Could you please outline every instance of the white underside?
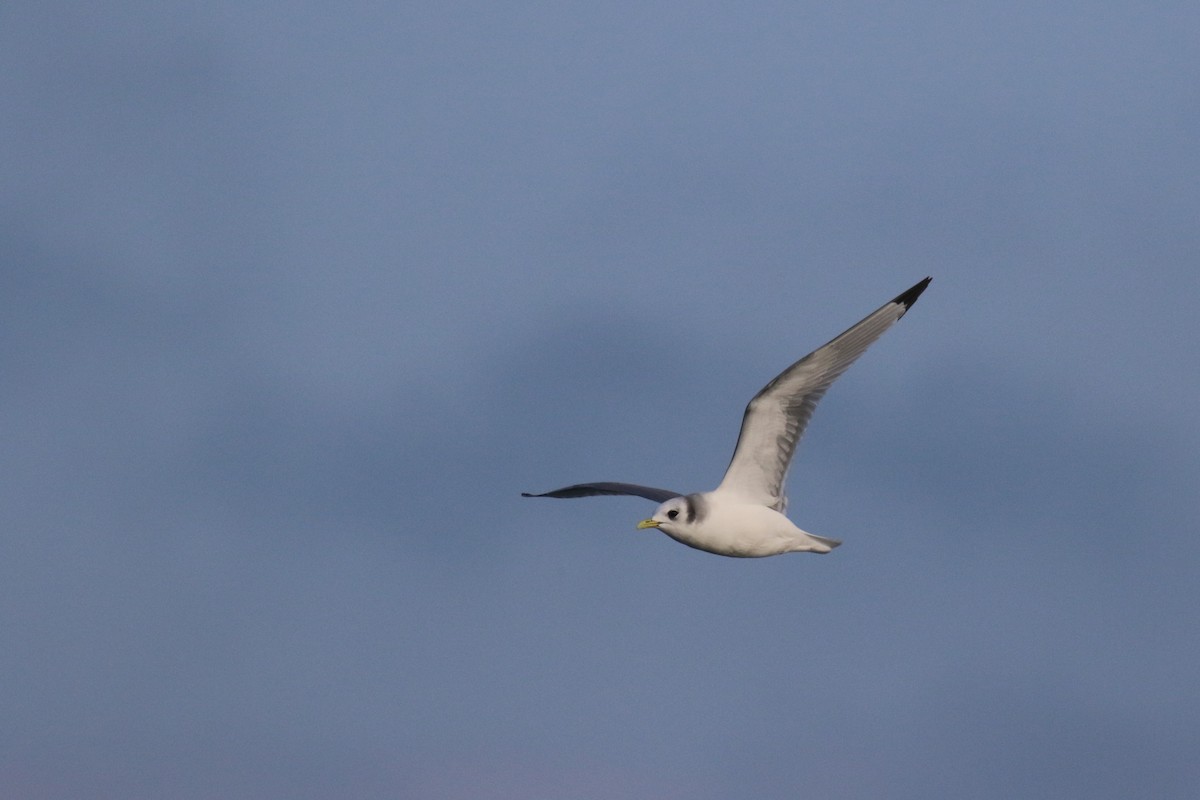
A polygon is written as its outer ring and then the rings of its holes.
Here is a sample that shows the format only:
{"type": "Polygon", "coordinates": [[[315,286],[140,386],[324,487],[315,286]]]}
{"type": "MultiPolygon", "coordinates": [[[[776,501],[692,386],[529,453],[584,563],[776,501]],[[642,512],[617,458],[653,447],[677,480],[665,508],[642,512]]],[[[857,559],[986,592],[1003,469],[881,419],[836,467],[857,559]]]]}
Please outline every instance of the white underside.
{"type": "Polygon", "coordinates": [[[835,541],[815,537],[798,528],[783,514],[759,504],[749,503],[721,491],[702,494],[706,507],[704,517],[692,523],[661,521],[658,528],[675,540],[701,550],[721,555],[737,557],[765,557],[791,552],[808,552],[827,553],[836,545],[835,541]]]}

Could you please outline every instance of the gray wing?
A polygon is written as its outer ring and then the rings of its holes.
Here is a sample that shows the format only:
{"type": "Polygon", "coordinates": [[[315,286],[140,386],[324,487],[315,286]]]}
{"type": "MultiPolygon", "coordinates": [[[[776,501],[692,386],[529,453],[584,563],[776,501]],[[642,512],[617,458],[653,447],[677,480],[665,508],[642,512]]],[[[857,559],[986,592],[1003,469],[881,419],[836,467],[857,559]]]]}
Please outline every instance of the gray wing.
{"type": "Polygon", "coordinates": [[[597,482],[572,485],[544,493],[536,494],[522,492],[522,497],[539,497],[572,498],[603,495],[625,495],[638,496],[660,503],[683,495],[674,491],[619,482],[597,482]]]}
{"type": "Polygon", "coordinates": [[[735,493],[749,501],[762,504],[782,512],[786,508],[785,483],[787,471],[798,443],[818,403],[832,384],[874,341],[903,316],[930,283],[931,278],[927,277],[832,340],[790,366],[763,388],[750,402],[745,411],[736,448],[719,489],[735,493]]]}

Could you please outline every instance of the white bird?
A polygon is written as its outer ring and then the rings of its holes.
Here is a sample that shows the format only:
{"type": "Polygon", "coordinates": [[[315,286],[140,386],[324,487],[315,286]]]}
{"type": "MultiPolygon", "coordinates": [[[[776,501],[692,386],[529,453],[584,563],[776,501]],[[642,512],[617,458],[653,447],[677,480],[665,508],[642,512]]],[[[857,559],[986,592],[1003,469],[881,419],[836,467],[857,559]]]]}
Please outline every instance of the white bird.
{"type": "Polygon", "coordinates": [[[720,485],[712,491],[685,495],[673,491],[625,483],[607,482],[577,484],[541,494],[521,493],[526,497],[572,498],[599,495],[635,495],[662,503],[651,517],[637,524],[638,529],[656,528],[682,544],[711,553],[733,557],[763,557],[792,552],[828,553],[842,542],[804,532],[786,517],[785,480],[795,449],[817,405],[833,382],[877,339],[906,313],[932,280],[928,276],[826,344],[794,363],[771,381],[747,405],[733,456],[720,485]]]}

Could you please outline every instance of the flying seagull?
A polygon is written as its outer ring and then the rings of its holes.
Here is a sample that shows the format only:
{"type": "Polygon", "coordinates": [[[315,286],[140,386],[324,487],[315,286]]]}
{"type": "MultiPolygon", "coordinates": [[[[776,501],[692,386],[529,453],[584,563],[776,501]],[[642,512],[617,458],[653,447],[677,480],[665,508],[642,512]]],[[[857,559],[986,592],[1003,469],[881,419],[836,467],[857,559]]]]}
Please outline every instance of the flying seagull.
{"type": "Polygon", "coordinates": [[[677,541],[700,550],[731,557],[765,557],[791,552],[828,553],[842,542],[810,534],[798,528],[784,514],[786,507],[785,484],[787,472],[797,445],[817,405],[833,382],[877,339],[907,312],[932,280],[928,276],[826,344],[788,367],[756,394],[746,407],[734,453],[721,484],[712,491],[685,495],[674,491],[619,482],[580,483],[540,494],[521,493],[526,497],[573,498],[600,495],[631,495],[661,503],[653,515],[636,526],[640,529],[656,528],[677,541]]]}

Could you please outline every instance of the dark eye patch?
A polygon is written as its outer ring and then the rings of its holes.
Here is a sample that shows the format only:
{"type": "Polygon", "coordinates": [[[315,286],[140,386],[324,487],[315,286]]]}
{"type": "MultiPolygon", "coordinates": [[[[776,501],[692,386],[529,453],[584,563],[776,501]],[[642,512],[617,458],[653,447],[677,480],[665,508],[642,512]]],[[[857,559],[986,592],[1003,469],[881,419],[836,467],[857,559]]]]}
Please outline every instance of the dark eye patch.
{"type": "Polygon", "coordinates": [[[676,519],[679,513],[678,510],[673,509],[667,512],[667,517],[672,520],[676,519]]]}

